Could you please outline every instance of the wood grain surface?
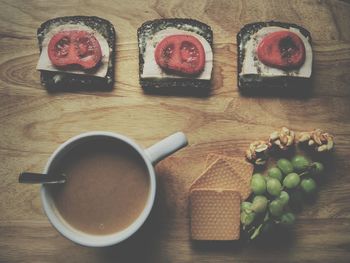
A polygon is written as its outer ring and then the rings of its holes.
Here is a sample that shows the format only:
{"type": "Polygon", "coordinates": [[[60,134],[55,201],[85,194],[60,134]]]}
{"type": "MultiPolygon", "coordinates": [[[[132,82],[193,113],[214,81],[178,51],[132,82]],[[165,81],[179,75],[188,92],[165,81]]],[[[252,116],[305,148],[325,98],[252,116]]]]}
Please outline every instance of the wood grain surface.
{"type": "Polygon", "coordinates": [[[215,0],[93,1],[35,1],[1,0],[0,5],[0,257],[0,262],[349,262],[350,256],[350,73],[350,3],[342,1],[320,0],[286,1],[219,1],[215,0]],[[326,184],[322,185],[317,200],[300,213],[295,228],[281,239],[261,244],[229,243],[192,243],[189,238],[189,220],[187,210],[187,191],[190,184],[203,170],[207,153],[224,152],[231,156],[243,156],[245,148],[253,140],[265,137],[272,131],[284,125],[297,131],[321,128],[336,135],[336,150],[334,154],[334,166],[326,184]],[[131,137],[145,147],[180,129],[188,135],[189,146],[158,164],[158,191],[155,206],[148,221],[137,234],[120,245],[96,249],[79,246],[64,238],[51,226],[42,209],[38,185],[18,185],[18,173],[24,170],[41,172],[53,150],[70,137],[89,130],[104,130],[118,132],[131,137]],[[116,87],[110,92],[83,92],[49,93],[40,85],[39,74],[35,69],[39,54],[35,31],[41,23],[51,18],[66,15],[96,15],[113,22],[118,34],[116,62],[116,87]],[[207,97],[145,95],[138,83],[138,55],[136,30],[146,20],[171,17],[194,18],[211,25],[214,33],[214,65],[212,94],[207,97]],[[236,34],[245,23],[272,19],[299,24],[310,31],[313,39],[314,61],[313,93],[310,98],[244,97],[238,92],[236,84],[236,34]]]}

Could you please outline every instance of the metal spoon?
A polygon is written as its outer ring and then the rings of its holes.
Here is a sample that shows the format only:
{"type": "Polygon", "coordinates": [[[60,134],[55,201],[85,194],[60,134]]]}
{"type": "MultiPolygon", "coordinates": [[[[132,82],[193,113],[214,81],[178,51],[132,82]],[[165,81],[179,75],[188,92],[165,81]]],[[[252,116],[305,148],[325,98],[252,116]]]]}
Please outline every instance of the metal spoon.
{"type": "Polygon", "coordinates": [[[66,181],[66,175],[64,174],[44,174],[28,172],[21,172],[19,176],[19,183],[39,184],[46,184],[65,183],[66,181]]]}

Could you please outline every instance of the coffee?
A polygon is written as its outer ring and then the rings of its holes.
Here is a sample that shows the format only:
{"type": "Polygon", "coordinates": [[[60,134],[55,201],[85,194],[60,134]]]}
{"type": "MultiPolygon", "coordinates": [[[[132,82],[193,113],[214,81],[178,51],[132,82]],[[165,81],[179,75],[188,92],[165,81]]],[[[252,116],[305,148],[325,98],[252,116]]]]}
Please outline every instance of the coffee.
{"type": "Polygon", "coordinates": [[[101,235],[114,233],[124,229],[134,222],[143,210],[146,204],[149,195],[150,185],[147,166],[140,154],[127,143],[113,139],[96,137],[96,139],[81,142],[64,155],[53,167],[53,172],[58,173],[64,173],[67,177],[67,183],[60,185],[50,185],[50,189],[54,203],[59,213],[67,223],[76,229],[89,234],[101,235]]]}

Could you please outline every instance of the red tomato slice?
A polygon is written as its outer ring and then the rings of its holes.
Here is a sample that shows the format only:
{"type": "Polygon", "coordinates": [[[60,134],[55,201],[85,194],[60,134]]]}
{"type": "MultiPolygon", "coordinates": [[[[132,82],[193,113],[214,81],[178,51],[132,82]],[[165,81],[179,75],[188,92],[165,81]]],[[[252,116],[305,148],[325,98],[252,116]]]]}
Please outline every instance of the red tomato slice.
{"type": "Polygon", "coordinates": [[[48,54],[49,58],[53,65],[59,67],[63,67],[69,65],[79,65],[85,69],[90,69],[96,66],[100,62],[102,55],[101,47],[97,39],[92,34],[85,31],[75,31],[63,31],[56,34],[52,37],[49,43],[48,48],[48,54]]]}
{"type": "Polygon", "coordinates": [[[257,54],[260,61],[265,64],[272,67],[283,69],[291,69],[300,67],[305,61],[305,47],[303,42],[298,35],[289,31],[277,31],[269,34],[262,39],[257,48],[257,54]]]}
{"type": "Polygon", "coordinates": [[[186,74],[193,75],[198,74],[203,71],[205,64],[205,54],[204,49],[200,41],[196,37],[189,35],[173,35],[165,38],[157,45],[155,52],[155,59],[157,63],[162,69],[181,74],[186,74]]]}

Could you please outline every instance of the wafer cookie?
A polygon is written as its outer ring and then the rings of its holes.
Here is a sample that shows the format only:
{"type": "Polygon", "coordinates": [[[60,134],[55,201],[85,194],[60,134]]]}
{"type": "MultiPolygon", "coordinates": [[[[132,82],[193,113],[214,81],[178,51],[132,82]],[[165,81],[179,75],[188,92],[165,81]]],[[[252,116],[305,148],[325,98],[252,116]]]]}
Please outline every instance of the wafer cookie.
{"type": "Polygon", "coordinates": [[[190,194],[190,201],[191,235],[192,239],[199,240],[238,240],[240,236],[240,193],[230,190],[204,189],[194,189],[190,194]]]}

